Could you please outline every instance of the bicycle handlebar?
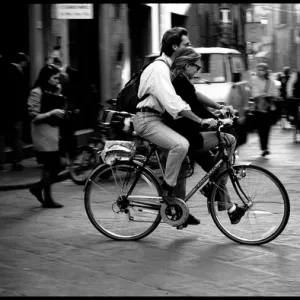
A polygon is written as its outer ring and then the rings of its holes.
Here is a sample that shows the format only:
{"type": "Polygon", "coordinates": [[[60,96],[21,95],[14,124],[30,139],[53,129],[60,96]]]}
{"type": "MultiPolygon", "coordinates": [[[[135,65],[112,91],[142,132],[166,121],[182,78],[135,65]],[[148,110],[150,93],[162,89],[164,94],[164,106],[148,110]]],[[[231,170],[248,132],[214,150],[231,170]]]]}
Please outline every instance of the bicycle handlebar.
{"type": "Polygon", "coordinates": [[[226,125],[228,126],[232,126],[236,120],[238,120],[239,117],[238,116],[233,114],[231,111],[227,111],[227,120],[228,118],[232,120],[234,122],[231,124],[224,124],[223,119],[218,119],[217,128],[217,132],[220,133],[222,128],[226,126],[226,125]]]}

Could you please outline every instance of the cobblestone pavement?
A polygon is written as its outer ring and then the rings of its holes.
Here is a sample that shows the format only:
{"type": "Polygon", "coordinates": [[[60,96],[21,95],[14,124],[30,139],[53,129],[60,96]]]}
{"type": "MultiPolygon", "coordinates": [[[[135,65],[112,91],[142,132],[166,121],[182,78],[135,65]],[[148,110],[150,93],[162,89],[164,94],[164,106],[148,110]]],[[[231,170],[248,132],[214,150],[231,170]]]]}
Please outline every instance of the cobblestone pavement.
{"type": "MultiPolygon", "coordinates": [[[[247,144],[241,147],[239,162],[251,162],[265,167],[273,172],[284,184],[289,194],[291,203],[291,214],[289,222],[283,233],[271,243],[261,246],[247,246],[236,244],[224,236],[215,226],[207,211],[205,198],[199,193],[193,196],[189,205],[192,213],[201,219],[200,226],[190,226],[180,231],[162,223],[151,235],[138,242],[118,242],[110,240],[96,231],[87,218],[84,208],[82,187],[75,185],[68,179],[53,186],[54,199],[64,204],[64,208],[55,210],[41,208],[27,190],[0,192],[0,296],[225,296],[300,296],[300,243],[299,230],[300,206],[299,196],[300,144],[293,144],[292,132],[276,129],[272,132],[270,149],[272,153],[268,159],[261,159],[256,135],[251,135],[247,144]]],[[[188,180],[188,188],[204,173],[197,168],[194,176],[188,180]]]]}

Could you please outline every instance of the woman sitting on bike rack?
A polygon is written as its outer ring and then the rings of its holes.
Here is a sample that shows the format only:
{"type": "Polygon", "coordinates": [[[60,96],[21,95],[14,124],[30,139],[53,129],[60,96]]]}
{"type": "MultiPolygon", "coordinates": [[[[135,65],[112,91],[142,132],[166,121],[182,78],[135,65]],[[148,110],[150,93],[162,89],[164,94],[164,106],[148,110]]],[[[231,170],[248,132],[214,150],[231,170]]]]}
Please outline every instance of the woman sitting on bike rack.
{"type": "MultiPolygon", "coordinates": [[[[188,154],[190,158],[202,167],[205,171],[209,171],[216,161],[215,157],[211,155],[210,150],[219,145],[215,129],[219,118],[207,109],[206,105],[216,109],[221,109],[216,113],[225,115],[227,111],[233,112],[232,106],[222,106],[207,98],[198,92],[190,81],[201,68],[200,56],[193,48],[189,47],[178,50],[175,54],[172,66],[172,82],[176,92],[181,98],[189,104],[193,112],[203,120],[201,125],[187,118],[183,117],[178,119],[168,118],[168,125],[177,132],[183,136],[189,141],[190,145],[188,154]]],[[[226,193],[226,188],[227,178],[223,187],[219,191],[219,202],[218,209],[223,210],[227,209],[231,223],[235,224],[239,222],[244,213],[244,210],[231,202],[228,193],[226,193]]],[[[226,146],[230,160],[235,149],[236,141],[234,136],[227,133],[222,133],[221,138],[226,146]]],[[[232,119],[223,119],[224,123],[232,126],[232,119]]],[[[219,172],[226,169],[226,163],[222,163],[219,172]]],[[[206,195],[209,191],[203,191],[206,195]]]]}

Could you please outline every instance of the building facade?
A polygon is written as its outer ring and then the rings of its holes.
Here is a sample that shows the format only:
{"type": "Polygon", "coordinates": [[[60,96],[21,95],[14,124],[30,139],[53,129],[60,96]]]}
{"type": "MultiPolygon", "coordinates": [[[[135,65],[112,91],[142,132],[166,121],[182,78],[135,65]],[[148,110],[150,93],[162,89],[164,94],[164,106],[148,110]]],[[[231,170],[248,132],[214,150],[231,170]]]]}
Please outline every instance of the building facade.
{"type": "Polygon", "coordinates": [[[298,3],[275,3],[269,4],[260,3],[258,4],[252,4],[252,5],[248,12],[249,16],[248,22],[256,23],[259,28],[260,26],[260,38],[256,45],[255,49],[252,53],[256,56],[256,62],[262,60],[267,61],[274,72],[278,72],[285,66],[289,66],[295,69],[300,69],[300,4],[298,3]]]}
{"type": "MultiPolygon", "coordinates": [[[[30,84],[32,85],[37,77],[38,73],[54,46],[60,46],[62,50],[64,61],[82,73],[84,81],[94,86],[98,93],[99,101],[103,103],[110,98],[114,98],[129,79],[132,73],[137,71],[142,67],[146,55],[159,52],[161,39],[165,31],[174,26],[182,26],[188,29],[193,46],[212,47],[216,46],[234,48],[246,55],[246,47],[244,21],[246,15],[245,4],[216,4],[182,3],[178,4],[166,3],[137,4],[123,3],[93,3],[93,19],[58,19],[57,4],[24,4],[17,24],[14,24],[14,33],[12,37],[4,30],[7,26],[3,20],[0,35],[5,37],[7,44],[2,50],[8,57],[11,53],[20,51],[27,52],[31,58],[30,71],[30,84]]],[[[5,4],[7,11],[13,10],[13,4],[5,4]]],[[[6,13],[2,9],[2,14],[6,13]]]]}

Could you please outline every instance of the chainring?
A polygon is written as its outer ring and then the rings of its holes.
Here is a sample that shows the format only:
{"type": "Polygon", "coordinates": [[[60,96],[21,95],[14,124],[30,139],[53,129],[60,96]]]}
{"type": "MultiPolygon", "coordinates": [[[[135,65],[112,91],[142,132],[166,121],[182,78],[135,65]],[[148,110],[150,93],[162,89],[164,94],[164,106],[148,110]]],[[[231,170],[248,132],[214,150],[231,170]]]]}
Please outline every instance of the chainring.
{"type": "Polygon", "coordinates": [[[186,221],[189,215],[189,209],[187,205],[184,201],[179,198],[172,198],[172,204],[162,203],[160,209],[160,213],[162,218],[165,223],[174,227],[180,226],[182,224],[186,221]]]}

